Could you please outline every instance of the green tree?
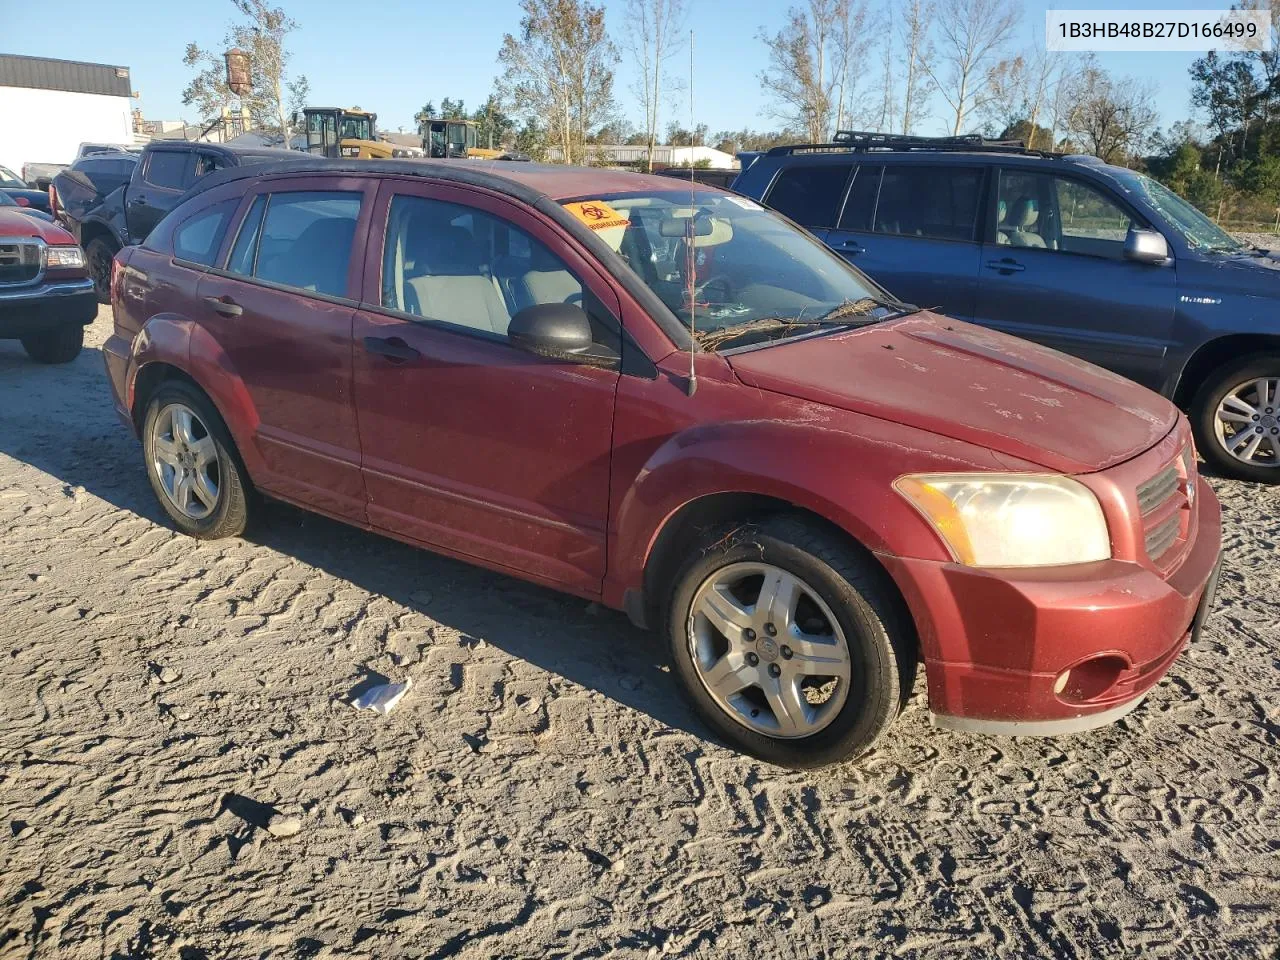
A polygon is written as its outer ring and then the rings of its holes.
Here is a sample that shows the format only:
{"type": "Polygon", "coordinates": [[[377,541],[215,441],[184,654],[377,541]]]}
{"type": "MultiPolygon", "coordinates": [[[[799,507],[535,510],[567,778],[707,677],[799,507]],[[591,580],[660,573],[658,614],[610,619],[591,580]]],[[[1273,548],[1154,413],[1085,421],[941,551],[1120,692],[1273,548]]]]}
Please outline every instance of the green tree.
{"type": "Polygon", "coordinates": [[[261,129],[279,132],[286,140],[290,131],[288,113],[305,105],[310,86],[303,75],[289,80],[288,67],[291,56],[285,45],[286,37],[298,28],[298,23],[280,7],[272,7],[262,0],[231,0],[232,6],[241,19],[231,22],[217,49],[202,47],[193,41],[187,45],[182,62],[196,72],[182,92],[183,105],[194,105],[204,120],[213,120],[238,100],[248,111],[255,125],[261,129]],[[223,53],[233,47],[248,52],[250,59],[251,91],[238,98],[227,86],[223,53]]]}

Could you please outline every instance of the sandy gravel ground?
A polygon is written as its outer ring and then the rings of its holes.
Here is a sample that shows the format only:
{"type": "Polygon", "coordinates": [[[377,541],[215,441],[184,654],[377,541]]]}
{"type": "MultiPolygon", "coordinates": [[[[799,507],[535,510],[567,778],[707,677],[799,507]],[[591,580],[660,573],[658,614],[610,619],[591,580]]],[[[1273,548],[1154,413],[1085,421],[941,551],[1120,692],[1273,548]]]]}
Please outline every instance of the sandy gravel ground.
{"type": "Polygon", "coordinates": [[[1209,632],[1129,720],[1105,731],[1057,741],[1010,741],[933,731],[920,688],[889,741],[862,761],[814,774],[786,774],[713,743],[676,695],[655,643],[615,614],[282,507],[249,539],[204,544],[175,534],[160,521],[134,442],[112,417],[98,349],[110,326],[104,310],[80,359],[69,367],[37,367],[13,344],[0,344],[0,958],[498,957],[1189,956],[1200,958],[1275,956],[1280,917],[1280,555],[1280,490],[1217,482],[1226,512],[1226,574],[1209,632]],[[372,675],[414,678],[415,687],[390,717],[352,710],[348,692],[372,675]],[[273,812],[297,816],[301,832],[281,839],[262,827],[273,812]]]}

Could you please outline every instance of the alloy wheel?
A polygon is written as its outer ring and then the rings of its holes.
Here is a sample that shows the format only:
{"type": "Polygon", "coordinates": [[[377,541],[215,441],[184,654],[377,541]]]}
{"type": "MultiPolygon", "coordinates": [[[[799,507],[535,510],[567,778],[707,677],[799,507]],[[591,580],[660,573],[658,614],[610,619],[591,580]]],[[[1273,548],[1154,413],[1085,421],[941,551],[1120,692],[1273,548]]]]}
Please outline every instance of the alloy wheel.
{"type": "Polygon", "coordinates": [[[813,736],[831,723],[847,701],[851,675],[851,659],[845,634],[829,607],[805,580],[779,567],[766,563],[742,562],[727,565],[710,575],[695,592],[686,624],[692,662],[709,696],[734,720],[753,731],[770,737],[789,739],[813,736]]]}
{"type": "Polygon", "coordinates": [[[1216,438],[1223,450],[1234,459],[1253,466],[1264,467],[1280,467],[1280,377],[1263,377],[1245,381],[1229,390],[1218,405],[1214,422],[1216,438]]]}
{"type": "Polygon", "coordinates": [[[219,459],[216,445],[206,426],[192,409],[184,404],[175,402],[167,405],[158,412],[152,427],[151,443],[152,451],[151,466],[168,500],[185,517],[197,521],[207,519],[217,506],[221,479],[219,459]]]}

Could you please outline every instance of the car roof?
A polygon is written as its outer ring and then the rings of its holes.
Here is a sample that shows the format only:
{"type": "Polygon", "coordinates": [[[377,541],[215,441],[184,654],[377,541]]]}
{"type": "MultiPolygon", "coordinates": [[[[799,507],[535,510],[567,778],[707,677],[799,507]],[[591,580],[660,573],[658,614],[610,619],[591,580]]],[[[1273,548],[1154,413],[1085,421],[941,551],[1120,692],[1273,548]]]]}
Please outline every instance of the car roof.
{"type": "Polygon", "coordinates": [[[879,163],[887,161],[893,163],[1016,165],[1041,166],[1049,164],[1069,166],[1075,168],[1110,169],[1115,167],[1092,155],[1078,154],[1045,155],[1033,153],[955,150],[861,150],[836,149],[822,151],[800,152],[785,154],[761,154],[756,162],[764,166],[782,167],[796,165],[854,163],[879,163]]]}
{"type": "MultiPolygon", "coordinates": [[[[462,159],[438,160],[416,159],[366,160],[336,160],[313,157],[224,169],[209,175],[196,186],[200,192],[226,182],[244,178],[311,173],[318,175],[343,174],[420,177],[458,182],[488,188],[531,204],[545,197],[558,202],[574,198],[645,192],[670,192],[677,187],[672,178],[603,168],[580,167],[513,161],[462,159]]],[[[274,156],[290,153],[297,158],[295,151],[253,151],[274,156]]],[[[698,183],[702,191],[725,192],[712,185],[698,183]]]]}

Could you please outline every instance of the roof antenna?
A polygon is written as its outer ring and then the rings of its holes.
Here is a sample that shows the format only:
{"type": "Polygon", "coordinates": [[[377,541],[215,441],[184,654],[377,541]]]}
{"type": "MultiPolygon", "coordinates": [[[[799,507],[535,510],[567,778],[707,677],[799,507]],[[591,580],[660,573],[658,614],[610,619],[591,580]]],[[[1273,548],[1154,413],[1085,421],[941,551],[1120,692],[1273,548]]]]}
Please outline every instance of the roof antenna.
{"type": "Polygon", "coordinates": [[[691,340],[689,357],[690,361],[687,394],[691,397],[696,393],[697,385],[695,366],[696,340],[695,336],[696,290],[696,222],[694,159],[695,122],[693,77],[694,71],[694,31],[690,29],[690,63],[689,86],[690,121],[690,152],[689,159],[690,185],[690,213],[686,225],[686,272],[688,287],[690,336],[691,340]]]}

